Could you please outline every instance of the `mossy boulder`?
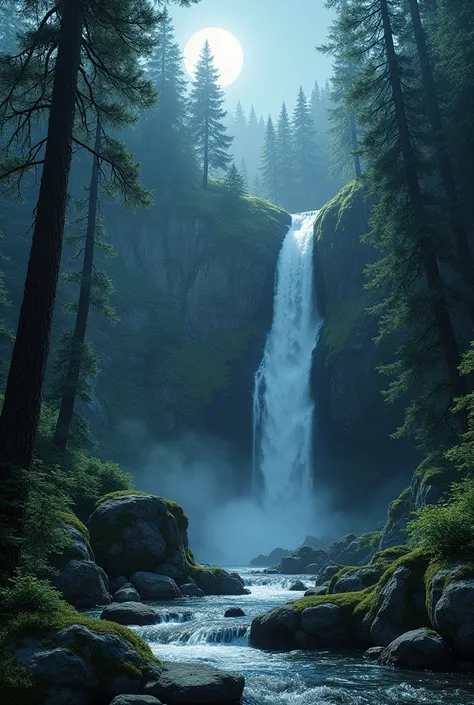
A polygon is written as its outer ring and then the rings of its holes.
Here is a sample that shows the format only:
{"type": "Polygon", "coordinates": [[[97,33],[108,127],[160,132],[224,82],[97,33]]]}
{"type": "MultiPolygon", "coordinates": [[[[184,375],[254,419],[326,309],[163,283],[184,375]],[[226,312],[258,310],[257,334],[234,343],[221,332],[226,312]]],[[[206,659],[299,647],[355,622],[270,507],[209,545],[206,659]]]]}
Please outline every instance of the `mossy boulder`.
{"type": "Polygon", "coordinates": [[[163,498],[143,493],[125,491],[106,496],[100,500],[88,523],[91,539],[91,543],[98,564],[112,577],[123,575],[127,577],[138,571],[153,572],[160,566],[162,574],[168,564],[174,572],[174,578],[185,579],[187,572],[185,550],[187,546],[187,520],[180,506],[163,498]]]}
{"type": "Polygon", "coordinates": [[[281,560],[279,568],[280,573],[294,575],[304,573],[314,573],[318,568],[322,568],[328,563],[329,559],[328,553],[323,549],[306,546],[303,546],[291,552],[281,560]]]}
{"type": "Polygon", "coordinates": [[[70,560],[54,580],[54,585],[62,594],[67,602],[76,607],[85,608],[108,604],[113,600],[109,592],[109,583],[108,578],[104,570],[94,562],[87,560],[70,560]]]}
{"type": "Polygon", "coordinates": [[[378,549],[380,551],[404,544],[407,539],[406,529],[413,509],[412,502],[412,494],[410,488],[406,488],[397,499],[390,503],[387,516],[387,520],[382,532],[378,549]]]}

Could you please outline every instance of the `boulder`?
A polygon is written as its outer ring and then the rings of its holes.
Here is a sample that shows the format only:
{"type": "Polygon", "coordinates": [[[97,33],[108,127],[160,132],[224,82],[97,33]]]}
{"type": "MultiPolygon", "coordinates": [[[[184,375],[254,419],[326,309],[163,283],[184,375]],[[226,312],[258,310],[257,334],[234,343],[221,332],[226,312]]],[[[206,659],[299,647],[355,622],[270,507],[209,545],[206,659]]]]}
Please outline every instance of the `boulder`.
{"type": "Polygon", "coordinates": [[[158,664],[140,653],[122,637],[112,633],[100,633],[77,623],[59,630],[50,632],[46,636],[30,637],[26,636],[19,642],[8,646],[18,662],[30,675],[40,678],[47,691],[43,702],[47,705],[90,705],[97,702],[109,703],[116,695],[124,693],[138,694],[142,683],[159,679],[162,670],[158,664]]]}
{"type": "Polygon", "coordinates": [[[236,607],[232,608],[230,608],[225,611],[224,617],[228,618],[233,617],[240,617],[245,616],[245,612],[240,608],[236,607]]]}
{"type": "Polygon", "coordinates": [[[331,564],[321,569],[316,580],[315,586],[317,587],[322,584],[329,583],[333,576],[337,574],[341,570],[342,566],[331,564]]]}
{"type": "Polygon", "coordinates": [[[104,571],[92,561],[84,560],[70,560],[57,576],[55,577],[54,582],[55,587],[62,593],[66,601],[76,607],[88,608],[100,605],[109,604],[112,600],[108,590],[108,578],[104,571]]]}
{"type": "Polygon", "coordinates": [[[411,669],[448,670],[453,664],[453,655],[448,645],[441,636],[425,628],[410,631],[400,636],[385,648],[379,658],[379,664],[411,669]]]}
{"type": "Polygon", "coordinates": [[[160,615],[151,607],[140,602],[126,602],[122,604],[113,604],[106,607],[100,615],[100,619],[111,621],[124,625],[138,625],[142,626],[146,625],[155,624],[160,621],[160,615]]]}
{"type": "Polygon", "coordinates": [[[307,567],[312,565],[311,574],[325,566],[328,561],[328,555],[326,551],[322,549],[313,548],[309,546],[303,546],[288,554],[280,563],[279,571],[283,574],[299,574],[308,572],[307,567]]]}
{"type": "Polygon", "coordinates": [[[454,580],[447,585],[438,601],[434,610],[434,627],[457,653],[465,660],[474,661],[474,579],[465,579],[461,580],[454,580]]]}
{"type": "Polygon", "coordinates": [[[322,548],[324,545],[322,541],[317,537],[311,535],[307,535],[302,545],[303,546],[309,546],[315,548],[322,548]]]}
{"type": "Polygon", "coordinates": [[[126,584],[113,594],[113,601],[118,603],[135,602],[140,602],[141,598],[139,594],[135,588],[130,584],[126,584]]]}
{"type": "Polygon", "coordinates": [[[347,534],[339,539],[329,548],[328,552],[330,557],[333,561],[337,560],[339,556],[351,543],[357,539],[357,536],[354,534],[347,534]]]}
{"type": "Polygon", "coordinates": [[[291,605],[284,605],[257,617],[252,621],[250,635],[250,643],[255,647],[267,649],[282,649],[293,647],[296,632],[298,628],[298,621],[296,613],[294,609],[291,605]]]}
{"type": "Polygon", "coordinates": [[[361,591],[368,587],[376,584],[382,575],[382,570],[375,568],[364,568],[359,570],[350,570],[343,574],[335,581],[330,590],[331,593],[344,593],[361,591]]]}
{"type": "Polygon", "coordinates": [[[281,561],[288,553],[287,549],[277,548],[267,555],[261,554],[255,558],[250,561],[250,566],[272,566],[281,561]]]}
{"type": "MultiPolygon", "coordinates": [[[[179,562],[174,556],[173,560],[168,558],[173,547],[173,555],[178,548],[181,555],[181,568],[187,564],[184,552],[187,547],[187,521],[180,507],[161,498],[150,495],[140,495],[132,493],[113,497],[101,503],[91,516],[88,523],[92,547],[98,564],[102,566],[110,577],[122,575],[130,576],[138,571],[152,572],[164,562],[177,566],[179,562]]],[[[182,571],[185,578],[186,570],[182,571]]]]}
{"type": "Polygon", "coordinates": [[[182,596],[181,592],[174,580],[166,576],[141,571],[137,571],[131,577],[131,582],[144,600],[171,600],[182,596]]]}
{"type": "Polygon", "coordinates": [[[304,591],[308,588],[302,583],[302,581],[297,580],[299,581],[294,582],[289,588],[290,591],[304,591]]]}
{"type": "Polygon", "coordinates": [[[374,644],[380,646],[387,646],[393,641],[406,632],[416,628],[427,626],[428,622],[428,616],[425,603],[425,591],[423,579],[413,573],[409,567],[401,565],[395,571],[377,595],[375,610],[375,617],[370,628],[370,635],[374,644]],[[412,586],[414,579],[418,585],[417,591],[413,592],[412,586]]]}
{"type": "Polygon", "coordinates": [[[73,545],[67,548],[67,554],[69,559],[94,561],[94,556],[92,555],[91,548],[86,538],[80,530],[74,524],[66,524],[65,528],[70,535],[73,545]]]}
{"type": "Polygon", "coordinates": [[[162,705],[158,699],[153,696],[147,695],[119,695],[113,699],[110,705],[162,705]]]}
{"type": "Polygon", "coordinates": [[[407,535],[406,530],[413,509],[412,502],[412,495],[409,487],[396,500],[390,503],[388,510],[387,520],[382,532],[378,550],[381,551],[393,547],[405,544],[407,540],[407,535]]]}
{"type": "Polygon", "coordinates": [[[238,574],[228,574],[224,572],[220,575],[219,588],[219,595],[241,595],[246,594],[243,582],[241,578],[238,574]]]}
{"type": "Polygon", "coordinates": [[[248,594],[244,586],[242,578],[236,573],[229,573],[221,569],[212,569],[210,570],[203,570],[196,576],[196,580],[199,587],[206,595],[241,595],[248,594]]]}
{"type": "Polygon", "coordinates": [[[180,585],[180,589],[183,595],[187,597],[204,597],[205,593],[194,583],[186,583],[188,584],[180,585]]]}
{"type": "Polygon", "coordinates": [[[363,656],[364,659],[370,661],[377,661],[383,652],[386,647],[372,647],[365,651],[365,652],[363,656]]]}
{"type": "Polygon", "coordinates": [[[168,705],[230,705],[240,703],[246,681],[242,676],[217,669],[203,663],[168,663],[165,667],[158,682],[148,683],[145,687],[145,692],[162,700],[168,705]]]}
{"type": "Polygon", "coordinates": [[[337,562],[347,566],[356,566],[368,564],[374,552],[374,549],[370,548],[362,541],[356,539],[347,546],[337,557],[337,562]]]}
{"type": "Polygon", "coordinates": [[[307,608],[301,613],[301,630],[312,637],[317,637],[325,646],[337,643],[343,642],[348,638],[347,629],[343,622],[343,610],[337,605],[330,603],[327,603],[307,608]]]}
{"type": "Polygon", "coordinates": [[[308,589],[304,594],[305,597],[310,596],[316,596],[323,595],[327,594],[329,586],[329,583],[324,584],[317,587],[308,589]]]}

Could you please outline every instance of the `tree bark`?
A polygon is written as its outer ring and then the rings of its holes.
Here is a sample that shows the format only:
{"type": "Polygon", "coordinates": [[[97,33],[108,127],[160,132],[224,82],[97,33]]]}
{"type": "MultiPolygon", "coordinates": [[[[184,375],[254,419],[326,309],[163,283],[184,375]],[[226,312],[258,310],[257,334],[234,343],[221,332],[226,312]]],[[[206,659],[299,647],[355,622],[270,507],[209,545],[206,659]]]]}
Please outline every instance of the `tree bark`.
{"type": "Polygon", "coordinates": [[[55,303],[62,247],[68,183],[72,154],[72,136],[84,9],[83,0],[65,0],[63,6],[43,169],[23,298],[0,422],[0,483],[4,494],[0,511],[0,574],[4,580],[10,578],[19,566],[27,489],[26,476],[31,467],[34,454],[45,370],[49,348],[52,318],[55,303]]]}
{"type": "MultiPolygon", "coordinates": [[[[459,372],[460,358],[456,339],[446,300],[443,293],[443,285],[431,237],[424,224],[428,222],[425,211],[408,124],[397,55],[395,50],[391,23],[387,0],[379,0],[381,12],[390,79],[401,149],[407,181],[409,196],[419,227],[418,238],[427,285],[433,300],[433,313],[437,328],[453,399],[467,394],[467,384],[459,372]]],[[[468,427],[466,413],[457,414],[462,433],[466,432],[468,427]]]]}
{"type": "Polygon", "coordinates": [[[207,188],[208,183],[209,165],[209,120],[208,115],[206,115],[205,122],[205,130],[204,153],[204,157],[203,180],[203,187],[207,188]]]}
{"type": "MultiPolygon", "coordinates": [[[[64,451],[66,448],[72,420],[83,356],[83,347],[85,342],[88,318],[90,307],[90,299],[92,283],[94,249],[97,217],[97,210],[99,183],[99,159],[94,155],[92,166],[88,207],[88,215],[82,274],[78,306],[72,343],[71,353],[54,438],[54,443],[59,451],[64,451]]],[[[98,118],[96,129],[94,150],[96,154],[100,154],[101,144],[101,126],[98,118]]]]}
{"type": "MultiPolygon", "coordinates": [[[[350,122],[351,131],[352,151],[357,152],[358,148],[358,144],[357,125],[355,115],[352,111],[349,116],[350,122]]],[[[354,162],[356,177],[359,178],[362,174],[360,160],[359,155],[358,157],[355,153],[354,158],[354,162]]]]}

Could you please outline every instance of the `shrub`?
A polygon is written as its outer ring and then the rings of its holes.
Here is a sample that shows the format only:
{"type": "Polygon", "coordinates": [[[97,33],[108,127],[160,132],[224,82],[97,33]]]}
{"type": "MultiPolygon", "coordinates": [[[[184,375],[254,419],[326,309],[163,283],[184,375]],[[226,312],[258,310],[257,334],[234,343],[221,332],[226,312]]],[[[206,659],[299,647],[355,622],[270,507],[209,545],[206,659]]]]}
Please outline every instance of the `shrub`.
{"type": "Polygon", "coordinates": [[[449,497],[445,502],[435,505],[429,505],[415,513],[415,518],[408,524],[408,532],[412,542],[428,555],[439,558],[447,558],[455,556],[472,556],[474,552],[474,481],[467,479],[452,486],[449,497]]]}

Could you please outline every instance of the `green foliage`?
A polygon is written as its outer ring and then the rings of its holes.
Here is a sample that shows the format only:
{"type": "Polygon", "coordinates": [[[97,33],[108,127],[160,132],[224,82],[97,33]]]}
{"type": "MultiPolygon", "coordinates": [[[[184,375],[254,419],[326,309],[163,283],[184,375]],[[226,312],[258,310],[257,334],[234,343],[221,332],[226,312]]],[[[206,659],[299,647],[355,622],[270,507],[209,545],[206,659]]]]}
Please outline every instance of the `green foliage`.
{"type": "MultiPolygon", "coordinates": [[[[474,467],[474,393],[471,392],[458,400],[454,410],[467,413],[469,424],[469,430],[462,436],[461,443],[456,445],[447,452],[447,459],[457,468],[460,473],[472,475],[474,467]]],[[[474,369],[474,342],[471,342],[470,347],[464,355],[460,369],[463,375],[472,376],[474,369]]]]}
{"type": "Polygon", "coordinates": [[[233,162],[227,172],[226,177],[224,183],[227,190],[230,196],[235,197],[239,197],[243,195],[245,191],[244,180],[242,176],[233,162]]]}
{"type": "Polygon", "coordinates": [[[367,314],[372,300],[372,296],[370,292],[364,290],[343,300],[329,302],[326,309],[326,320],[322,336],[322,343],[326,350],[326,362],[332,357],[337,355],[344,351],[352,335],[367,314]]]}
{"type": "Polygon", "coordinates": [[[265,132],[265,138],[262,155],[261,168],[261,179],[264,196],[272,203],[279,204],[281,200],[280,184],[279,180],[280,179],[277,146],[277,138],[272,118],[270,116],[267,122],[265,132]]]}
{"type": "Polygon", "coordinates": [[[304,210],[311,201],[317,203],[316,186],[320,169],[317,155],[314,123],[309,103],[303,89],[300,88],[293,116],[293,141],[294,147],[293,151],[295,186],[297,197],[295,204],[297,211],[304,210]]]}
{"type": "Polygon", "coordinates": [[[109,493],[119,491],[128,492],[132,486],[132,476],[126,473],[115,463],[109,461],[105,462],[84,455],[77,459],[73,472],[73,490],[72,495],[74,509],[78,516],[86,521],[94,509],[99,498],[109,493]]]}
{"type": "Polygon", "coordinates": [[[470,557],[474,555],[474,484],[472,480],[467,479],[452,486],[449,498],[445,501],[436,505],[428,505],[416,512],[415,518],[409,523],[408,530],[412,542],[428,555],[437,558],[470,557]]]}
{"type": "Polygon", "coordinates": [[[375,553],[371,561],[371,565],[375,565],[379,563],[384,564],[391,564],[395,560],[404,556],[411,552],[410,548],[406,546],[394,546],[375,553]]]}

